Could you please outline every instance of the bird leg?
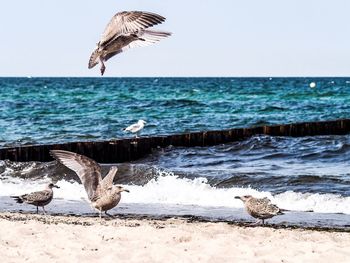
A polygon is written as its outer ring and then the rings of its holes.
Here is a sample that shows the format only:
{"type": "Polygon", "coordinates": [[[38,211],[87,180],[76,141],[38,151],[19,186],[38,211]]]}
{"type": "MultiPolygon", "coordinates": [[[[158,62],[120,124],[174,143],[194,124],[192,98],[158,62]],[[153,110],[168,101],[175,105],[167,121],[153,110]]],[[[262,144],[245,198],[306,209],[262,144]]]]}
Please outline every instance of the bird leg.
{"type": "Polygon", "coordinates": [[[101,68],[100,69],[101,74],[103,77],[106,68],[102,58],[100,57],[101,68]]]}
{"type": "Polygon", "coordinates": [[[105,214],[110,217],[114,218],[114,216],[106,212],[108,211],[105,211],[105,213],[105,214]]]}
{"type": "Polygon", "coordinates": [[[38,206],[36,206],[36,213],[38,214],[39,213],[38,208],[38,206]]]}
{"type": "Polygon", "coordinates": [[[99,211],[99,217],[101,221],[102,219],[102,208],[100,208],[99,211]]]}
{"type": "Polygon", "coordinates": [[[42,206],[42,208],[44,212],[45,216],[46,214],[46,212],[44,206],[42,206]]]}

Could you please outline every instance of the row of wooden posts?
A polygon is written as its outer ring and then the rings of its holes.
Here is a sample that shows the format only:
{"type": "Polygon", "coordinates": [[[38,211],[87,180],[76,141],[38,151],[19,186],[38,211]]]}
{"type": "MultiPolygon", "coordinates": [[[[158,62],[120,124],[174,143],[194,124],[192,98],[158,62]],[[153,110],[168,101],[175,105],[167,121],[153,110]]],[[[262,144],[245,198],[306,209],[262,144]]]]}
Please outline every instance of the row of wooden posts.
{"type": "Polygon", "coordinates": [[[282,125],[264,126],[249,128],[242,128],[214,131],[209,131],[188,133],[164,136],[144,137],[133,139],[121,139],[106,141],[82,142],[71,142],[59,144],[39,145],[29,145],[14,147],[0,148],[0,160],[8,159],[12,161],[18,161],[22,162],[31,161],[39,161],[43,162],[52,160],[49,154],[49,150],[54,149],[66,150],[82,154],[90,157],[101,163],[117,163],[133,161],[146,156],[151,153],[153,149],[163,148],[171,145],[177,147],[203,147],[228,143],[244,139],[252,136],[261,134],[273,136],[290,136],[295,137],[325,135],[341,135],[350,133],[350,119],[343,119],[339,120],[315,122],[310,122],[282,125]]]}

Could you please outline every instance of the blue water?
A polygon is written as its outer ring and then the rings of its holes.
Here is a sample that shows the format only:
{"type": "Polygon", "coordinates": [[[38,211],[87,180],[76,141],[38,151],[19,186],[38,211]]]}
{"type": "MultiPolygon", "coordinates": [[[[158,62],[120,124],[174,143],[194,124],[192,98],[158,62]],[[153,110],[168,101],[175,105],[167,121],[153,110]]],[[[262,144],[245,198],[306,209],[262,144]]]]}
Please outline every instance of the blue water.
{"type": "Polygon", "coordinates": [[[181,133],[185,132],[221,129],[269,124],[281,124],[294,122],[328,120],[340,118],[348,118],[350,114],[350,78],[185,78],[0,78],[0,146],[27,144],[59,143],[71,141],[102,140],[129,137],[121,130],[141,118],[149,122],[142,135],[181,133]],[[308,85],[313,81],[318,85],[313,89],[308,85]]]}
{"type": "MultiPolygon", "coordinates": [[[[132,136],[121,130],[139,119],[147,120],[147,124],[141,135],[170,134],[194,131],[213,130],[271,124],[282,124],[308,121],[331,120],[350,117],[350,78],[134,78],[0,78],[0,146],[28,144],[60,143],[74,141],[105,140],[132,136]],[[310,82],[316,82],[316,88],[310,88],[310,82]]],[[[170,206],[187,212],[189,205],[195,215],[207,207],[225,207],[225,213],[232,208],[238,209],[243,205],[233,196],[248,194],[270,198],[281,207],[295,211],[314,211],[318,213],[345,213],[344,221],[350,222],[350,135],[335,135],[298,138],[257,135],[238,142],[210,147],[178,148],[171,147],[155,150],[151,155],[130,164],[118,164],[119,169],[116,183],[123,184],[132,190],[122,201],[127,205],[141,207],[152,204],[161,206],[164,214],[171,213],[170,206]]],[[[0,163],[0,197],[8,198],[3,209],[19,209],[7,196],[27,191],[34,191],[49,181],[57,182],[61,187],[57,194],[63,200],[79,200],[86,195],[75,174],[54,162],[46,163],[14,163],[3,159],[0,163]]],[[[78,205],[75,212],[81,212],[78,205]]]]}

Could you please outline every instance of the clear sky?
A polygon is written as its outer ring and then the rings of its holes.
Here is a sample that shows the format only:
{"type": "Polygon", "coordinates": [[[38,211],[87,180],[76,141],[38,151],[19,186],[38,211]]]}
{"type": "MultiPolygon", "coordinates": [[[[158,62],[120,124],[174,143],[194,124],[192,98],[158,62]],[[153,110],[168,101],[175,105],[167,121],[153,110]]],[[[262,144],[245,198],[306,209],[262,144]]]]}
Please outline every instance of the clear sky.
{"type": "Polygon", "coordinates": [[[153,46],[133,49],[115,57],[107,62],[106,76],[350,76],[350,0],[344,0],[173,0],[2,0],[0,11],[0,53],[1,57],[0,76],[99,76],[98,68],[87,70],[88,59],[108,21],[117,12],[125,10],[138,10],[159,13],[167,18],[166,22],[157,28],[173,32],[173,36],[153,46]]]}

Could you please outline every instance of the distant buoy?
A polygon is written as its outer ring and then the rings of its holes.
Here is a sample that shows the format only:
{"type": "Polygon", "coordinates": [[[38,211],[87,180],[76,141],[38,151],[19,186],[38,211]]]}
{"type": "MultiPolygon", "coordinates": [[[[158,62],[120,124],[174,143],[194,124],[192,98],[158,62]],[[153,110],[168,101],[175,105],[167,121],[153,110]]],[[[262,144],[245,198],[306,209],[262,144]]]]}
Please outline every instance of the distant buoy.
{"type": "Polygon", "coordinates": [[[316,87],[316,83],[314,82],[312,82],[309,84],[310,88],[315,88],[316,87]]]}

